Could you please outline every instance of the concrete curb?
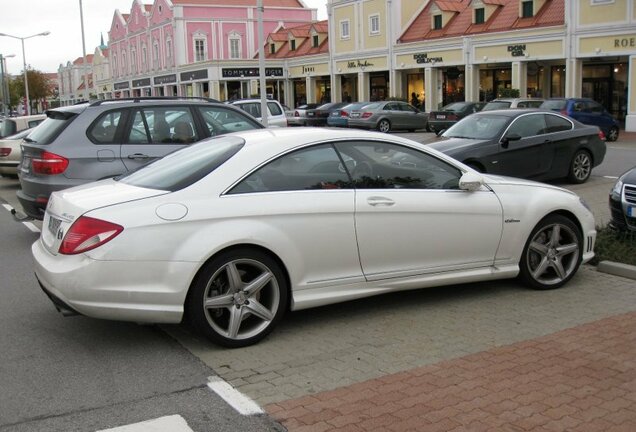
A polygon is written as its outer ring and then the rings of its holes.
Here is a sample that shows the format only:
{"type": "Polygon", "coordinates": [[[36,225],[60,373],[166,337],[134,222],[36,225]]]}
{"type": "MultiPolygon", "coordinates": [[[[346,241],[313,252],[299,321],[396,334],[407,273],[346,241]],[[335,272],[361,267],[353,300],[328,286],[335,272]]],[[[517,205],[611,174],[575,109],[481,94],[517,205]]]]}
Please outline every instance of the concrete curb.
{"type": "Polygon", "coordinates": [[[597,271],[636,280],[636,266],[620,263],[609,261],[601,261],[597,267],[597,271]]]}

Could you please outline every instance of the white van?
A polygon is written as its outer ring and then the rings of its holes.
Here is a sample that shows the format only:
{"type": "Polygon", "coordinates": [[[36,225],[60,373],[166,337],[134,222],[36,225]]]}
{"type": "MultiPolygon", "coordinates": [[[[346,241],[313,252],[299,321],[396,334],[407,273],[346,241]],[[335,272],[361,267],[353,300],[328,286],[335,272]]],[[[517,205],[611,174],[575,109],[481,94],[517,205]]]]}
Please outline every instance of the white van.
{"type": "Polygon", "coordinates": [[[36,126],[46,118],[46,114],[38,114],[36,115],[14,117],[7,117],[0,119],[0,138],[8,137],[22,131],[36,126]]]}
{"type": "MultiPolygon", "coordinates": [[[[287,127],[287,117],[284,109],[278,101],[274,99],[267,99],[268,115],[268,126],[287,127]]],[[[239,100],[231,101],[230,103],[240,108],[254,117],[259,121],[262,122],[261,109],[261,99],[241,99],[239,100]]]]}

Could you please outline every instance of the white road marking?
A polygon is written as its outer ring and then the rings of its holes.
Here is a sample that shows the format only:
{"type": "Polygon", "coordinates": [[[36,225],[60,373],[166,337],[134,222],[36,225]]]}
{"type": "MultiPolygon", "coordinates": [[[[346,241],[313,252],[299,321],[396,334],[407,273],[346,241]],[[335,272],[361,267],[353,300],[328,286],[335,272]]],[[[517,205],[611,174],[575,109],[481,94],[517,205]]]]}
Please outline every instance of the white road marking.
{"type": "Polygon", "coordinates": [[[41,232],[39,228],[31,222],[22,222],[27,228],[33,232],[38,233],[40,233],[41,232]]]}
{"type": "Polygon", "coordinates": [[[104,430],[96,431],[99,432],[194,432],[188,425],[184,418],[179,415],[172,415],[142,422],[104,430]]]}
{"type": "Polygon", "coordinates": [[[604,178],[611,179],[618,179],[618,177],[616,176],[603,176],[604,178]]]}
{"type": "Polygon", "coordinates": [[[2,204],[3,206],[7,211],[11,212],[12,209],[13,211],[13,207],[8,204],[2,204]]]}
{"type": "Polygon", "coordinates": [[[262,414],[263,410],[251,399],[234,388],[222,379],[215,376],[213,377],[209,377],[208,387],[214,391],[238,412],[243,415],[249,415],[262,414]]]}

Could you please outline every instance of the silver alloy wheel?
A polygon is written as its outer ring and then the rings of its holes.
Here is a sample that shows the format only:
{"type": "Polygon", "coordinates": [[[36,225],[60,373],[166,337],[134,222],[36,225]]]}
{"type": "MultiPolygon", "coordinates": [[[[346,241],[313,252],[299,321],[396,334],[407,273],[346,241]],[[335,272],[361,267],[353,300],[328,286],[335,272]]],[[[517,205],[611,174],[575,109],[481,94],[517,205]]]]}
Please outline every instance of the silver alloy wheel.
{"type": "Polygon", "coordinates": [[[613,142],[617,140],[618,138],[619,132],[618,128],[614,126],[614,127],[611,128],[607,137],[607,140],[611,142],[613,142]]]}
{"type": "Polygon", "coordinates": [[[384,119],[380,121],[378,125],[378,130],[381,132],[386,133],[390,131],[390,123],[388,120],[384,119]]]}
{"type": "Polygon", "coordinates": [[[592,163],[590,157],[587,152],[581,151],[575,155],[574,159],[572,163],[572,174],[575,180],[582,183],[590,176],[591,172],[591,167],[592,163]]]}
{"type": "Polygon", "coordinates": [[[204,291],[204,302],[205,316],[209,324],[215,332],[224,337],[233,340],[242,340],[257,336],[267,328],[275,317],[280,305],[280,292],[277,280],[272,271],[265,265],[257,260],[249,259],[235,259],[220,267],[209,280],[204,291]]]}
{"type": "Polygon", "coordinates": [[[547,286],[559,284],[568,278],[578,267],[580,248],[578,236],[570,227],[560,223],[553,223],[543,227],[534,235],[529,244],[528,251],[525,258],[528,270],[533,279],[539,283],[547,286]]]}

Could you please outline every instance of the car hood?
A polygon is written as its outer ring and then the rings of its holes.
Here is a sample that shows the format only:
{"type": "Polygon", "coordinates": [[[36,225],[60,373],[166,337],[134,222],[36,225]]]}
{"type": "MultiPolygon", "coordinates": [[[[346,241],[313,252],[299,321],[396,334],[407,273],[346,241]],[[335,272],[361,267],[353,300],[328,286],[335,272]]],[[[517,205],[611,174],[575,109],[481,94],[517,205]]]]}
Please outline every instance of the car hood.
{"type": "Polygon", "coordinates": [[[636,184],[636,167],[635,167],[625,173],[620,177],[622,182],[632,184],[636,184]]]}
{"type": "Polygon", "coordinates": [[[566,189],[556,186],[536,181],[513,177],[487,174],[482,174],[485,183],[492,187],[496,188],[497,185],[501,185],[508,186],[508,185],[517,186],[538,187],[562,191],[573,195],[577,195],[575,193],[566,189]]]}
{"type": "Polygon", "coordinates": [[[438,139],[427,145],[428,146],[443,153],[451,155],[459,152],[465,149],[479,145],[491,142],[493,140],[487,139],[479,139],[457,138],[452,138],[438,137],[438,139]]]}

